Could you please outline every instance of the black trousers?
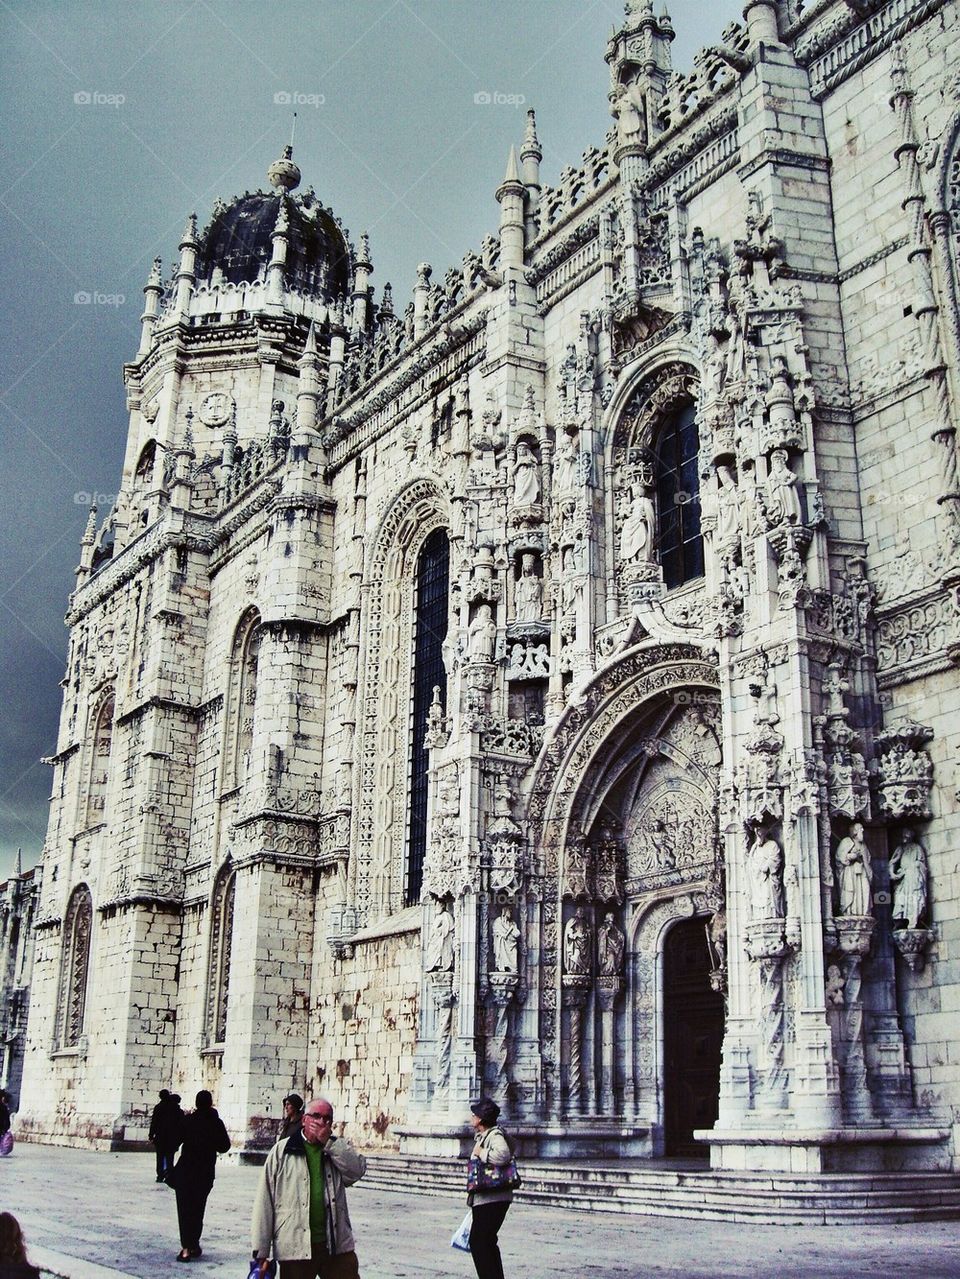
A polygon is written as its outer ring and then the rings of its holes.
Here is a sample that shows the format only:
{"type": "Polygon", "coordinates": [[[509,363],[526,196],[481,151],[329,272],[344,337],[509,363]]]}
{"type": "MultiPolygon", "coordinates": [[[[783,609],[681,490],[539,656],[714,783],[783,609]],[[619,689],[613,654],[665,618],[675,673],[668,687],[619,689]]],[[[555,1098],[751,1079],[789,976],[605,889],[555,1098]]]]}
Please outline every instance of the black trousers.
{"type": "Polygon", "coordinates": [[[177,1186],[175,1192],[176,1198],[181,1248],[194,1250],[200,1247],[200,1238],[202,1233],[205,1208],[212,1184],[189,1183],[182,1186],[177,1186]]]}
{"type": "Polygon", "coordinates": [[[173,1158],[173,1154],[170,1152],[157,1147],[155,1152],[156,1154],[156,1172],[157,1180],[163,1180],[168,1169],[172,1166],[173,1158]]]}
{"type": "Polygon", "coordinates": [[[472,1224],[469,1238],[470,1248],[478,1279],[505,1279],[498,1243],[498,1233],[510,1206],[510,1201],[496,1201],[491,1203],[474,1205],[472,1211],[472,1224]]]}

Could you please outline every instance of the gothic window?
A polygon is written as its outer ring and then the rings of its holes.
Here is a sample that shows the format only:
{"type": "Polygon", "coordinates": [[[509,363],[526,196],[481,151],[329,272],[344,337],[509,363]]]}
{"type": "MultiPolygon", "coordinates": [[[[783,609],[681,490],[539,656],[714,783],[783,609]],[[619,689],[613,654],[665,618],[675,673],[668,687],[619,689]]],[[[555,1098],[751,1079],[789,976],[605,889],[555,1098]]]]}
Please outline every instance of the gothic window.
{"type": "Polygon", "coordinates": [[[75,889],[70,899],[63,926],[59,1001],[57,1023],[57,1045],[62,1048],[77,1047],[83,1032],[88,978],[92,922],[92,900],[88,887],[82,885],[75,889]]]}
{"type": "Polygon", "coordinates": [[[90,746],[90,759],[84,828],[89,828],[103,824],[106,819],[106,800],[108,787],[115,707],[115,700],[112,692],[102,699],[93,720],[93,728],[90,746]]]}
{"type": "Polygon", "coordinates": [[[442,650],[447,631],[449,583],[449,546],[446,531],[438,528],[426,540],[418,558],[414,607],[411,737],[409,748],[409,820],[404,895],[407,906],[420,900],[426,843],[428,784],[428,754],[425,742],[428,718],[434,687],[439,686],[442,705],[446,700],[446,679],[442,650]]]}
{"type": "Polygon", "coordinates": [[[257,685],[260,636],[260,614],[255,610],[250,610],[241,620],[235,636],[231,663],[224,786],[227,791],[241,786],[245,778],[252,744],[257,685]]]}
{"type": "Polygon", "coordinates": [[[657,542],[658,556],[668,590],[704,575],[704,561],[700,522],[698,467],[699,442],[694,405],[688,404],[674,410],[661,427],[655,441],[656,470],[657,542]]]}
{"type": "Polygon", "coordinates": [[[206,1037],[209,1046],[221,1045],[225,1042],[226,1032],[236,876],[235,869],[229,863],[220,870],[216,879],[211,901],[210,932],[207,989],[207,1014],[206,1037]]]}

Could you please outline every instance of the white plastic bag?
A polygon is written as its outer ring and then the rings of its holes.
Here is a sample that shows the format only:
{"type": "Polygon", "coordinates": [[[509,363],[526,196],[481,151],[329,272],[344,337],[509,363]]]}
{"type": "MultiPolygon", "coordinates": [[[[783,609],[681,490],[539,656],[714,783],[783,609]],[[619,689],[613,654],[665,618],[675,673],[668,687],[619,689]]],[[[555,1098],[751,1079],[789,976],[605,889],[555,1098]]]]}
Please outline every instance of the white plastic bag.
{"type": "Polygon", "coordinates": [[[450,1244],[451,1248],[469,1252],[470,1248],[469,1240],[472,1223],[472,1209],[468,1211],[461,1224],[452,1236],[450,1244]]]}

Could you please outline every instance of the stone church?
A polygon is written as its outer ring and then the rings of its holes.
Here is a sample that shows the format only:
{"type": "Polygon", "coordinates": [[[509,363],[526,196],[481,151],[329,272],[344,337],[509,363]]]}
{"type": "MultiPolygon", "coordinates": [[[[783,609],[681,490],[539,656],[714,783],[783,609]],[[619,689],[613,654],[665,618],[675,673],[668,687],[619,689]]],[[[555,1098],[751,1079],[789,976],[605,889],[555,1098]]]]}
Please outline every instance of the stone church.
{"type": "Polygon", "coordinates": [[[960,506],[956,430],[960,364],[960,42],[957,0],[757,0],[682,72],[671,66],[671,19],[633,0],[606,46],[612,130],[546,186],[533,112],[497,186],[498,229],[441,274],[421,264],[409,300],[372,285],[372,252],[302,180],[290,148],[268,169],[269,188],[216,204],[204,229],[188,218],[173,271],[148,276],[138,352],[124,367],[130,421],[119,497],[110,512],[91,512],[67,617],[70,641],[39,894],[20,1136],[117,1148],[141,1139],[158,1088],[210,1088],[239,1148],[262,1149],[286,1090],[329,1096],[349,1135],[365,1148],[455,1154],[471,1096],[493,1094],[529,1158],[708,1154],[713,1170],[960,1170],[960,682],[960,506]]]}

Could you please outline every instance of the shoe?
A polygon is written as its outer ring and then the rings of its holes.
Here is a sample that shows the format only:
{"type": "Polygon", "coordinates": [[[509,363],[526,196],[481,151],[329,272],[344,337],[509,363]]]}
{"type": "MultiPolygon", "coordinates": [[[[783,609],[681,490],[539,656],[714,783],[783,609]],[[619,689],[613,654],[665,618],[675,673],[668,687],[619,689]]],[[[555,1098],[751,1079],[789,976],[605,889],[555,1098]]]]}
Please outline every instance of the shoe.
{"type": "Polygon", "coordinates": [[[191,1258],[199,1258],[202,1254],[202,1249],[199,1245],[194,1249],[190,1249],[189,1254],[191,1258]]]}
{"type": "Polygon", "coordinates": [[[164,1183],[165,1181],[165,1177],[163,1176],[157,1176],[156,1178],[156,1182],[159,1183],[164,1183]]]}
{"type": "Polygon", "coordinates": [[[177,1255],[176,1261],[183,1263],[189,1262],[192,1258],[192,1253],[185,1249],[177,1255]]]}

